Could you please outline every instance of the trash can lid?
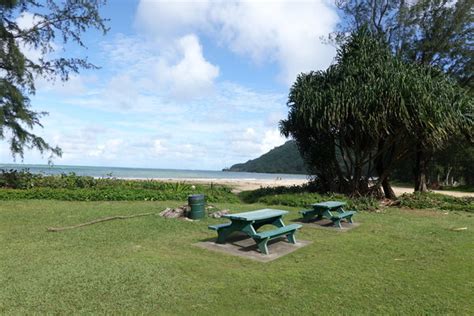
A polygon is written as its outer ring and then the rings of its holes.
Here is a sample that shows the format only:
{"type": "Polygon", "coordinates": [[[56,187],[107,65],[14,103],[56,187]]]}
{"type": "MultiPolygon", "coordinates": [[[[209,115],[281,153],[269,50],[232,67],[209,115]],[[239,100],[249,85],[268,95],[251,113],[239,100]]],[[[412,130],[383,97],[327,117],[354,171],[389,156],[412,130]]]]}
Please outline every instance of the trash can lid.
{"type": "Polygon", "coordinates": [[[204,194],[194,194],[192,195],[188,195],[188,198],[204,198],[204,194]]]}

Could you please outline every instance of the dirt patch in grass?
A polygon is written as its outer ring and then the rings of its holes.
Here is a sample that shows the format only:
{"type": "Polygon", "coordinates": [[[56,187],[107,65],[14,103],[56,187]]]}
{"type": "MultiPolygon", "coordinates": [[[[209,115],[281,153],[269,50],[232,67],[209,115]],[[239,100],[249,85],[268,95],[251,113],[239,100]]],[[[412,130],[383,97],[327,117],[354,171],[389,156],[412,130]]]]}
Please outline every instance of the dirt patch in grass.
{"type": "Polygon", "coordinates": [[[311,241],[299,240],[298,239],[296,244],[289,243],[286,238],[282,237],[269,241],[268,244],[269,254],[267,255],[260,253],[254,240],[245,235],[236,234],[225,244],[219,244],[215,243],[215,238],[209,240],[205,240],[194,245],[202,248],[254,260],[261,262],[269,262],[289,254],[311,243],[311,241]]]}

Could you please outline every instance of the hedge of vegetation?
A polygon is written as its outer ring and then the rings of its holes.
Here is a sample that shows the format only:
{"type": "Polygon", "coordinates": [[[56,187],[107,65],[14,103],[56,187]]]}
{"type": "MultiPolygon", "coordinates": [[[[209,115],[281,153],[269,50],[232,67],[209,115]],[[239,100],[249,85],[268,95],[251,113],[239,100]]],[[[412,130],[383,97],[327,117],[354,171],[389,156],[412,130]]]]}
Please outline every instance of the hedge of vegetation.
{"type": "MultiPolygon", "coordinates": [[[[271,205],[281,205],[306,208],[309,204],[331,200],[344,201],[348,204],[348,208],[360,211],[363,210],[376,210],[379,206],[379,200],[369,197],[351,198],[347,196],[339,194],[324,194],[312,193],[311,186],[306,185],[302,186],[265,188],[252,191],[245,191],[240,193],[240,198],[247,203],[263,203],[271,205]]],[[[474,212],[474,197],[455,197],[441,194],[431,193],[415,193],[411,194],[404,194],[398,197],[398,205],[401,207],[421,209],[433,209],[453,211],[461,211],[474,212]]]]}
{"type": "MultiPolygon", "coordinates": [[[[306,208],[309,204],[331,200],[345,201],[350,209],[361,211],[366,210],[376,210],[379,206],[379,202],[376,198],[366,197],[352,198],[339,194],[320,194],[311,192],[315,189],[308,185],[287,187],[261,188],[256,190],[241,192],[238,196],[232,193],[230,187],[219,185],[194,185],[182,182],[170,183],[153,180],[144,180],[140,181],[111,178],[95,178],[87,176],[79,176],[73,173],[57,175],[32,174],[27,170],[18,171],[14,170],[0,170],[0,200],[42,199],[76,201],[150,201],[181,200],[185,202],[190,194],[205,194],[207,202],[214,203],[218,202],[225,203],[261,203],[269,205],[281,205],[295,207],[306,208]]],[[[399,197],[400,207],[423,209],[437,209],[441,210],[474,212],[474,197],[459,198],[435,193],[417,193],[415,194],[405,194],[399,197]]]]}
{"type": "Polygon", "coordinates": [[[358,210],[376,210],[379,204],[377,199],[367,197],[353,198],[340,194],[320,194],[311,192],[311,188],[308,184],[302,186],[280,187],[269,188],[271,187],[262,188],[252,191],[245,191],[240,193],[240,198],[247,203],[262,203],[272,205],[281,205],[305,208],[310,204],[331,200],[344,201],[348,204],[348,208],[358,210]]]}
{"type": "Polygon", "coordinates": [[[231,188],[220,185],[193,185],[181,182],[173,183],[162,182],[154,180],[144,180],[140,181],[111,178],[95,178],[87,176],[79,176],[73,173],[57,175],[32,174],[27,170],[18,171],[14,170],[2,170],[0,174],[0,200],[39,199],[47,199],[77,201],[99,201],[148,200],[152,201],[175,200],[186,200],[189,194],[205,194],[207,202],[239,202],[238,197],[231,192],[231,188]]]}

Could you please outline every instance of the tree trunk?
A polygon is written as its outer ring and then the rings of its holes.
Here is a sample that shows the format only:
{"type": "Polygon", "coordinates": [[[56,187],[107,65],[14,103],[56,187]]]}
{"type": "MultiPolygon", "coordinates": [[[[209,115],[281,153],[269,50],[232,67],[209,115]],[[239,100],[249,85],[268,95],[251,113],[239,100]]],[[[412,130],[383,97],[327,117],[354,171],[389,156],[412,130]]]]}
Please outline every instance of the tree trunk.
{"type": "MultiPolygon", "coordinates": [[[[391,164],[393,152],[391,149],[391,151],[376,158],[375,161],[375,168],[377,173],[379,177],[378,181],[379,185],[381,182],[384,193],[385,198],[393,200],[397,198],[389,182],[388,176],[389,174],[388,166],[391,164]]],[[[378,145],[378,149],[381,150],[385,143],[381,140],[378,145]]]]}
{"type": "Polygon", "coordinates": [[[361,181],[362,169],[360,165],[356,162],[357,165],[354,168],[354,173],[352,176],[352,190],[351,195],[355,195],[356,196],[361,195],[362,191],[361,186],[362,185],[361,181]]]}
{"type": "Polygon", "coordinates": [[[391,186],[389,182],[388,177],[387,177],[382,181],[382,185],[384,192],[385,198],[393,200],[395,200],[397,197],[391,186]]]}
{"type": "Polygon", "coordinates": [[[428,192],[427,183],[427,176],[429,156],[421,147],[419,144],[417,147],[415,166],[414,170],[415,182],[415,192],[428,192]]]}
{"type": "Polygon", "coordinates": [[[448,167],[447,173],[445,178],[444,185],[447,185],[445,186],[449,185],[449,179],[452,168],[450,167],[448,167]]]}

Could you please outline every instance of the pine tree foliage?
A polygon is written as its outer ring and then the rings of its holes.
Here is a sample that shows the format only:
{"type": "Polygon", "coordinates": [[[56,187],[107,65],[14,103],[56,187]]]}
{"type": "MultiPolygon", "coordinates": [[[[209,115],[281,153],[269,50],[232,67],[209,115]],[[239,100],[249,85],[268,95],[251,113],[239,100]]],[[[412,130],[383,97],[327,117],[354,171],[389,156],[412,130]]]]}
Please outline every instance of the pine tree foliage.
{"type": "Polygon", "coordinates": [[[94,28],[105,33],[107,29],[105,25],[106,20],[100,17],[98,10],[104,4],[104,0],[66,0],[61,2],[50,0],[41,1],[29,0],[0,0],[0,14],[2,21],[0,28],[0,139],[9,141],[12,154],[23,157],[25,148],[38,149],[41,153],[49,152],[53,155],[61,155],[61,149],[57,147],[52,147],[42,138],[33,133],[33,127],[42,127],[40,118],[48,113],[32,111],[30,96],[35,94],[35,79],[41,77],[51,80],[58,78],[64,81],[68,80],[70,73],[76,73],[81,69],[92,69],[97,67],[86,60],[81,58],[52,57],[56,47],[55,43],[67,44],[71,42],[83,47],[82,35],[88,28],[94,28]],[[30,16],[32,23],[26,27],[19,24],[19,19],[26,15],[30,16]],[[29,48],[39,52],[40,57],[36,59],[27,57],[25,53],[29,48]]]}
{"type": "Polygon", "coordinates": [[[389,44],[393,52],[406,60],[437,67],[447,73],[459,79],[462,85],[472,88],[474,66],[473,62],[474,42],[474,0],[419,0],[415,1],[401,0],[337,0],[336,5],[341,9],[344,16],[344,23],[339,26],[340,30],[336,35],[339,40],[343,41],[346,34],[358,29],[362,26],[367,26],[372,34],[383,37],[389,44]]]}

